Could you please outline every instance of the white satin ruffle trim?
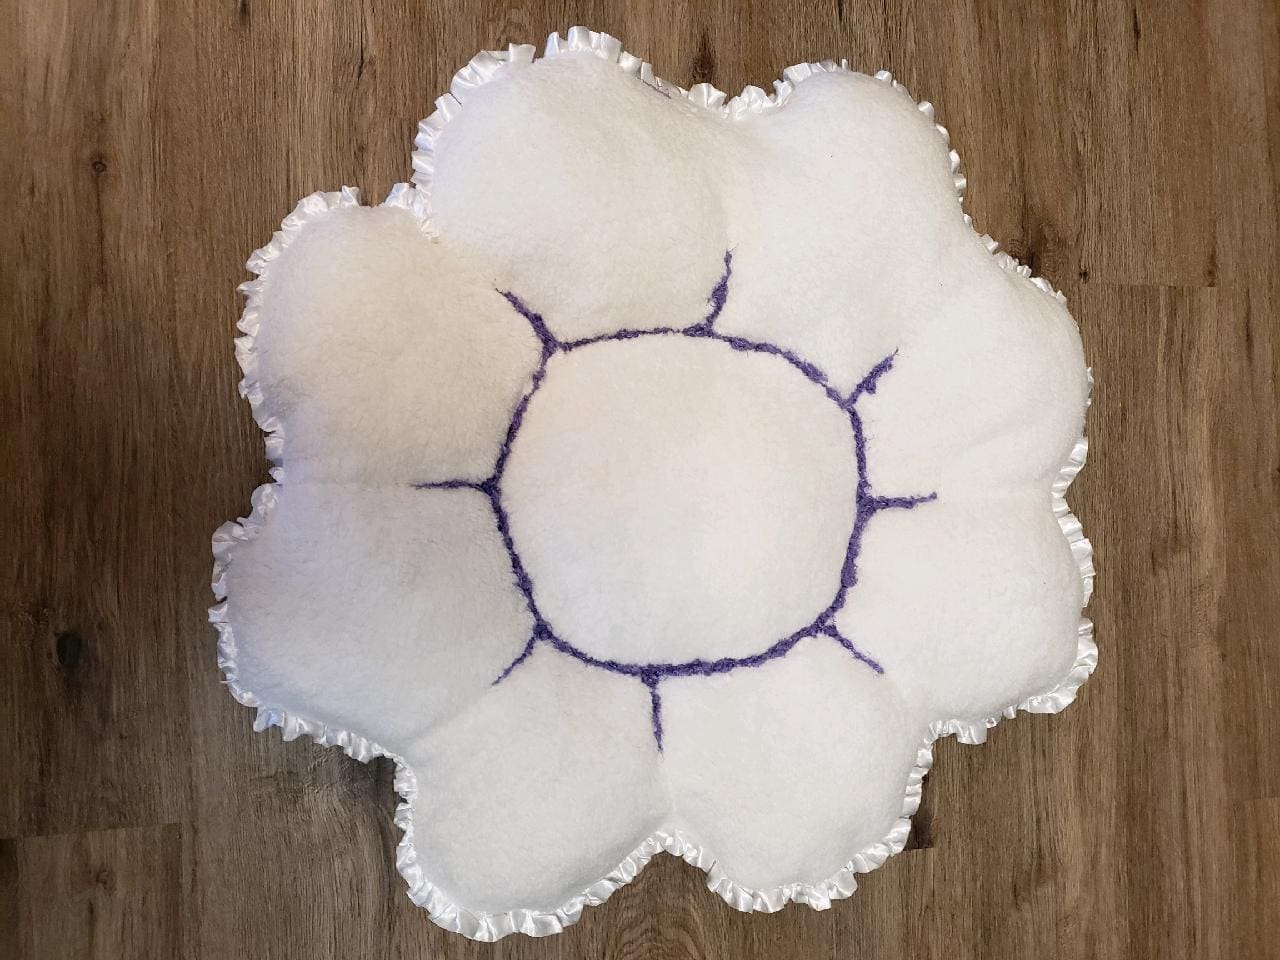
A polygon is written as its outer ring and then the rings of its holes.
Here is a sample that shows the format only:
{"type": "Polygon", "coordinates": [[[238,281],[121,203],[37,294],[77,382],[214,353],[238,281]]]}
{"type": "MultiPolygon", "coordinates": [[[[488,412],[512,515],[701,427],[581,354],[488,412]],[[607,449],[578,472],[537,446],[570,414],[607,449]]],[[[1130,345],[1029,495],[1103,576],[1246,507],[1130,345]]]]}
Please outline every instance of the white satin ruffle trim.
{"type": "MultiPolygon", "coordinates": [[[[235,350],[244,374],[240,387],[265,435],[273,482],[254,491],[250,516],[222,525],[213,535],[213,591],[217,600],[208,617],[218,632],[218,663],[233,698],[257,710],[254,730],[280,727],[287,742],[306,734],[322,746],[336,746],[362,763],[384,756],[396,762],[395,789],[402,799],[394,819],[402,834],[396,850],[396,867],[408,883],[409,895],[438,925],[476,940],[492,941],[516,932],[534,936],[551,935],[578,920],[584,907],[603,903],[614,891],[632,881],[655,854],[665,850],[706,871],[708,887],[737,910],[773,912],[794,901],[821,910],[856,891],[856,874],[869,872],[903,849],[922,796],[922,782],[932,763],[932,743],[952,734],[965,743],[983,743],[990,728],[1020,711],[1054,714],[1069,705],[1098,662],[1089,619],[1079,621],[1076,660],[1065,678],[1048,691],[1028,697],[993,716],[937,721],[930,725],[908,779],[900,815],[884,838],[853,856],[844,867],[826,879],[762,889],[747,888],[723,872],[714,853],[685,832],[656,830],[606,875],[554,910],[516,909],[499,913],[480,913],[455,903],[429,880],[414,846],[414,804],[418,791],[416,774],[403,757],[356,733],[327,725],[262,701],[238,681],[236,639],[227,617],[225,571],[237,544],[255,538],[276,503],[275,485],[284,480],[284,429],[261,390],[255,346],[265,269],[308,222],[336,207],[359,205],[359,191],[345,187],[337,192],[312,194],[299,202],[269,243],[251,256],[247,268],[257,276],[240,287],[247,298],[235,350]]],[[[547,42],[544,57],[588,51],[670,95],[681,97],[730,119],[782,109],[799,83],[816,74],[848,70],[847,61],[803,63],[787,68],[771,94],[751,85],[732,98],[705,82],[687,90],[657,78],[649,64],[623,51],[618,40],[577,26],[563,38],[554,33],[547,42]]],[[[535,47],[512,44],[507,50],[479,54],[454,77],[448,93],[436,101],[437,110],[420,124],[413,161],[416,187],[397,183],[384,203],[411,211],[428,234],[434,139],[474,90],[508,66],[532,63],[535,47]]],[[[1086,461],[1088,443],[1080,437],[1052,486],[1054,513],[1077,561],[1087,606],[1095,574],[1091,546],[1065,500],[1066,491],[1086,461]]],[[[979,236],[1002,268],[1016,272],[1056,299],[1066,299],[1047,282],[998,248],[990,236],[979,236]]],[[[957,152],[949,153],[958,200],[966,187],[957,152]]],[[[909,97],[905,88],[883,70],[874,76],[909,97]]],[[[916,106],[932,121],[934,107],[924,100],[916,106]]],[[[946,128],[934,125],[949,145],[946,128]]]]}

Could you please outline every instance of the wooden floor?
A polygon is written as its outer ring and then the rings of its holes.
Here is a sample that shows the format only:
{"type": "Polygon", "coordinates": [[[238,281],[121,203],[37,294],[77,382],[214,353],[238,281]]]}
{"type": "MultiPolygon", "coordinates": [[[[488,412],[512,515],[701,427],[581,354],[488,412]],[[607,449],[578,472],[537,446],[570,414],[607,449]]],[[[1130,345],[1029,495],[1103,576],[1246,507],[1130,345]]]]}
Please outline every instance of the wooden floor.
{"type": "Polygon", "coordinates": [[[1280,321],[1280,14],[1274,1],[1097,3],[672,2],[653,8],[533,1],[504,16],[502,4],[253,0],[0,0],[6,51],[0,58],[0,279],[0,619],[0,958],[726,957],[1259,958],[1280,956],[1280,321]],[[1059,718],[1025,717],[1000,727],[982,749],[940,743],[911,849],[865,879],[855,896],[822,913],[794,907],[772,917],[736,914],[703,888],[703,875],[668,856],[561,937],[477,945],[438,930],[408,900],[393,866],[391,767],[250,730],[251,715],[222,690],[207,623],[210,531],[247,508],[249,491],[264,479],[263,440],[239,398],[231,344],[245,259],[304,193],[354,183],[376,198],[408,175],[413,126],[471,53],[581,22],[615,34],[675,83],[765,84],[794,60],[847,56],[859,70],[887,69],[936,105],[964,159],[975,221],[1069,295],[1096,378],[1091,460],[1072,497],[1096,548],[1100,574],[1093,606],[1102,663],[1078,702],[1059,718]]]}

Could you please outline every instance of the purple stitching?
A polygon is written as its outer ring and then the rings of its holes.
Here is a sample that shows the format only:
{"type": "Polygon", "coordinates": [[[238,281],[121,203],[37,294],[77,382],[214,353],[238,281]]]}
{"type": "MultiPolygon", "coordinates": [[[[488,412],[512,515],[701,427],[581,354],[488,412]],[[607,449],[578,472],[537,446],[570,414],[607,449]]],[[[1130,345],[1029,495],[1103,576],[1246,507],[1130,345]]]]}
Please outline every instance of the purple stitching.
{"type": "Polygon", "coordinates": [[[864,653],[849,639],[841,634],[832,624],[828,624],[820,631],[825,635],[830,637],[851,653],[855,658],[868,666],[876,673],[882,675],[885,669],[875,660],[864,653]]]}
{"type": "Polygon", "coordinates": [[[863,393],[874,394],[879,379],[892,368],[895,359],[898,352],[895,348],[893,352],[877,363],[857,385],[845,404],[851,409],[863,393]]]}
{"type": "Polygon", "coordinates": [[[604,342],[625,341],[653,335],[685,335],[688,330],[669,327],[658,327],[649,329],[638,329],[626,328],[612,333],[565,342],[561,346],[566,353],[571,352],[582,347],[604,342]]]}
{"type": "Polygon", "coordinates": [[[936,500],[937,496],[935,492],[927,495],[900,497],[869,497],[867,502],[873,512],[885,509],[909,509],[919,504],[936,500]]]}
{"type": "Polygon", "coordinates": [[[539,637],[538,631],[533,631],[530,635],[523,649],[502,672],[497,678],[492,681],[491,686],[496,686],[503,680],[517,667],[527,659],[533,652],[539,637]]]}
{"type": "Polygon", "coordinates": [[[542,345],[542,362],[543,366],[560,345],[558,341],[547,326],[542,316],[528,307],[520,298],[510,291],[499,291],[502,295],[516,311],[520,315],[528,322],[542,345]]]}
{"type": "Polygon", "coordinates": [[[727,301],[728,290],[732,272],[732,250],[727,250],[723,257],[724,272],[707,301],[712,308],[702,322],[694,327],[688,328],[689,331],[700,329],[710,330],[722,311],[727,301]]]}
{"type": "Polygon", "coordinates": [[[650,675],[646,675],[641,678],[648,688],[650,695],[651,717],[651,728],[659,753],[663,753],[663,740],[662,707],[661,694],[658,688],[660,678],[650,675]]]}
{"type": "MultiPolygon", "coordinates": [[[[667,326],[644,329],[626,328],[606,334],[565,342],[561,346],[567,352],[596,343],[629,340],[657,334],[679,334],[695,337],[713,337],[728,340],[713,332],[712,327],[725,306],[732,269],[733,250],[727,250],[723,256],[724,272],[706,301],[712,307],[707,316],[696,324],[681,328],[667,326]]],[[[773,345],[755,344],[758,349],[765,350],[773,345]]],[[[798,358],[792,358],[794,363],[801,363],[798,358]]],[[[507,294],[509,299],[518,300],[507,294]]]]}
{"type": "Polygon", "coordinates": [[[847,399],[834,390],[821,368],[774,344],[719,333],[711,329],[727,301],[733,251],[725,251],[723,275],[707,300],[712,309],[700,323],[684,328],[623,329],[609,334],[566,342],[558,341],[541,316],[510,291],[498,291],[529,324],[542,346],[541,358],[528,390],[516,406],[498,454],[493,474],[482,482],[458,479],[412,484],[415,489],[472,489],[488,497],[518,586],[535,623],[525,647],[491,683],[496,687],[530,656],[540,641],[588,666],[640,679],[650,690],[652,732],[659,752],[663,751],[660,682],[667,677],[707,676],[760,665],[785,655],[802,640],[826,635],[879,675],[885,673],[881,664],[860,650],[833,626],[832,619],[857,581],[857,565],[863,532],[872,516],[884,509],[908,509],[937,499],[936,492],[921,496],[872,496],[867,469],[866,437],[855,403],[863,394],[875,392],[879,379],[892,368],[897,350],[873,366],[847,399]],[[819,388],[848,415],[854,436],[857,471],[856,515],[841,571],[840,584],[831,603],[811,623],[760,652],[746,657],[727,657],[714,660],[697,659],[676,663],[631,663],[594,657],[559,637],[539,611],[533,593],[533,585],[511,536],[508,514],[502,502],[500,482],[528,406],[545,378],[549,361],[559,350],[567,353],[592,344],[666,335],[677,335],[715,340],[741,352],[765,353],[785,360],[819,388]]]}
{"type": "Polygon", "coordinates": [[[740,337],[721,334],[707,329],[705,333],[699,328],[692,328],[685,333],[690,336],[700,336],[719,341],[740,352],[762,353],[778,357],[786,361],[813,383],[824,391],[827,397],[844,410],[847,401],[827,382],[827,377],[821,369],[788,350],[766,342],[759,342],[740,337]]]}
{"type": "Polygon", "coordinates": [[[484,486],[488,481],[479,482],[459,479],[452,479],[443,481],[425,482],[411,484],[416,489],[469,489],[483,491],[484,486]]]}
{"type": "Polygon", "coordinates": [[[540,637],[555,649],[589,666],[624,675],[637,677],[647,682],[650,677],[656,682],[669,677],[707,676],[733,671],[741,667],[755,667],[786,654],[800,641],[814,636],[822,627],[815,622],[778,641],[762,652],[744,657],[727,657],[714,660],[697,659],[675,663],[654,662],[646,663],[632,663],[594,657],[550,632],[540,637]]]}

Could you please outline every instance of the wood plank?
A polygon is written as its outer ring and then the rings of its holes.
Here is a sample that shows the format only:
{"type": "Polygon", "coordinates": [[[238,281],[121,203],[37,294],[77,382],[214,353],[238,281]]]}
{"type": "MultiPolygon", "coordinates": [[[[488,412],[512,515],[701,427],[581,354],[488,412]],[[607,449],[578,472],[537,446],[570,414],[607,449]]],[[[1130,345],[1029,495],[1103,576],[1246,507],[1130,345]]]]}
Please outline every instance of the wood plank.
{"type": "Polygon", "coordinates": [[[104,960],[126,957],[142,960],[166,960],[185,955],[182,946],[184,905],[186,890],[183,873],[183,829],[180,824],[27,838],[9,842],[16,852],[17,897],[15,907],[20,926],[16,957],[26,960],[104,960]]]}
{"type": "Polygon", "coordinates": [[[1249,960],[1268,960],[1275,955],[1280,919],[1280,799],[1272,799],[1240,802],[1232,810],[1232,841],[1231,856],[1235,866],[1234,885],[1239,894],[1232,900],[1234,928],[1232,940],[1234,947],[1230,954],[1249,960]]]}
{"type": "Polygon", "coordinates": [[[1090,57],[1077,65],[1090,73],[1090,132],[1085,142],[1088,202],[1083,211],[1085,267],[1094,278],[1117,282],[1196,285],[1213,285],[1218,274],[1214,249],[1212,95],[1205,21],[1233,15],[1223,6],[1193,0],[1143,0],[1137,3],[1104,3],[1080,14],[1093,17],[1095,34],[1090,57]]]}
{"type": "Polygon", "coordinates": [[[183,660],[171,637],[193,612],[173,580],[193,545],[179,541],[171,495],[175,473],[194,466],[191,440],[175,449],[170,431],[182,436],[168,377],[166,286],[155,278],[166,257],[155,226],[157,196],[165,189],[152,138],[152,112],[165,93],[155,84],[156,19],[150,5],[89,11],[75,4],[22,5],[6,22],[14,23],[17,56],[6,86],[6,103],[19,96],[23,110],[5,121],[21,159],[11,194],[18,210],[0,255],[15,267],[6,299],[16,307],[4,326],[8,359],[17,371],[13,406],[20,424],[4,465],[15,477],[15,497],[5,496],[4,541],[17,547],[6,559],[0,602],[4,619],[0,666],[10,685],[0,718],[14,743],[7,751],[8,777],[0,836],[173,821],[186,811],[187,779],[151,762],[155,756],[181,757],[188,751],[183,660]]]}

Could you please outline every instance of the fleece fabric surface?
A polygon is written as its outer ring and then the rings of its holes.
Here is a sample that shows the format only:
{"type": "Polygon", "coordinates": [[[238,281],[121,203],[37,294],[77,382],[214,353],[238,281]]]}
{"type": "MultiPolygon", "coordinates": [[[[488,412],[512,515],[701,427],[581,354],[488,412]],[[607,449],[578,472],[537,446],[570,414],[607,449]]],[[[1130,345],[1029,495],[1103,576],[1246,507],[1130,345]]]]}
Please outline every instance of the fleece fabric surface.
{"type": "Polygon", "coordinates": [[[776,910],[792,900],[823,908],[904,844],[934,737],[951,732],[974,742],[1002,715],[1064,707],[1093,665],[1094,650],[1081,614],[1092,574],[1087,543],[1061,497],[1081,462],[1088,379],[1077,330],[1060,297],[976,233],[956,202],[963,180],[943,129],[888,76],[865,77],[830,62],[789,67],[773,94],[669,86],[609,37],[576,28],[536,59],[528,46],[475,57],[419,130],[414,181],[371,208],[351,190],[307,197],[254,259],[239,347],[246,393],[265,432],[275,482],[256,493],[254,513],[214,535],[220,661],[234,694],[260,709],[259,723],[397,761],[403,836],[396,859],[414,898],[441,925],[479,939],[556,932],[666,849],[706,869],[710,887],[738,909],[776,910]]]}

